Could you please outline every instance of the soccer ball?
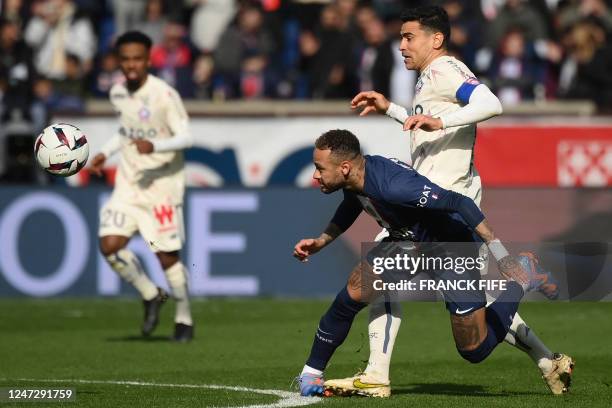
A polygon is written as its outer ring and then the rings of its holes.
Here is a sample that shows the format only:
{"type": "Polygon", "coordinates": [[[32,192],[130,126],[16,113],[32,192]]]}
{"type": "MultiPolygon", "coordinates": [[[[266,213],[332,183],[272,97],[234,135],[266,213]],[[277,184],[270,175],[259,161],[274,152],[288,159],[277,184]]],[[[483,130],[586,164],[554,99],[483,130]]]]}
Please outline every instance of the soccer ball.
{"type": "Polygon", "coordinates": [[[34,152],[38,163],[44,170],[54,175],[67,177],[75,174],[84,167],[87,161],[89,153],[89,146],[86,138],[80,129],[70,124],[61,123],[48,126],[37,138],[34,145],[34,152]]]}

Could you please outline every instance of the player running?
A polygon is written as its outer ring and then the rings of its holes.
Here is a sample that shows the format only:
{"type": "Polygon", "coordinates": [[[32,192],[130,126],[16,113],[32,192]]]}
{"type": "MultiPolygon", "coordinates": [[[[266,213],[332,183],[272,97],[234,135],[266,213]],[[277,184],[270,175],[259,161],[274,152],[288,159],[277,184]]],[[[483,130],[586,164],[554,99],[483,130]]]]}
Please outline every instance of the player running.
{"type": "MultiPolygon", "coordinates": [[[[451,315],[451,324],[457,349],[461,356],[472,363],[482,362],[511,330],[512,321],[524,292],[539,288],[551,276],[540,268],[523,269],[507,251],[488,226],[484,216],[472,200],[465,196],[440,187],[401,162],[376,156],[362,156],[358,139],[347,130],[331,130],[317,138],[313,155],[315,170],[313,178],[320,183],[321,191],[327,194],[342,189],[345,197],[326,229],[318,238],[302,239],[295,246],[293,255],[302,261],[321,250],[349,228],[363,210],[389,231],[388,241],[459,242],[484,242],[494,256],[503,275],[509,280],[506,291],[485,308],[486,300],[484,292],[470,293],[476,298],[469,300],[458,298],[452,293],[444,292],[446,305],[451,315]]],[[[339,293],[329,309],[321,319],[314,340],[310,355],[299,378],[301,395],[322,395],[324,387],[333,389],[323,378],[323,372],[334,351],[345,340],[355,315],[373,299],[368,290],[367,273],[368,265],[363,262],[353,269],[346,286],[339,293]]],[[[561,375],[568,381],[572,366],[571,361],[564,360],[567,365],[561,375]]],[[[531,255],[522,260],[531,261],[531,255]]]]}
{"type": "MultiPolygon", "coordinates": [[[[457,192],[471,198],[479,207],[481,199],[481,180],[473,162],[477,123],[502,113],[502,108],[498,99],[462,62],[447,54],[447,43],[450,36],[450,26],[447,15],[443,8],[435,6],[425,6],[407,10],[402,16],[401,39],[400,48],[407,69],[419,71],[410,117],[403,107],[390,103],[382,94],[372,91],[359,93],[351,102],[354,109],[363,108],[361,116],[374,112],[383,113],[403,124],[405,130],[410,130],[412,164],[415,170],[443,188],[457,192]]],[[[365,372],[354,377],[327,381],[328,384],[364,395],[381,396],[390,395],[389,370],[392,352],[401,321],[401,304],[388,302],[371,304],[369,322],[370,356],[365,372]],[[353,384],[364,384],[360,388],[353,384]]],[[[551,352],[528,326],[517,313],[505,341],[527,353],[538,366],[547,385],[554,394],[560,394],[568,389],[569,383],[561,380],[569,377],[569,373],[564,373],[562,368],[573,364],[570,357],[551,352]]],[[[386,235],[385,231],[377,237],[378,241],[386,235]]]]}
{"type": "Polygon", "coordinates": [[[136,255],[126,247],[131,237],[138,231],[156,255],[164,271],[176,303],[174,341],[185,342],[193,339],[194,327],[188,297],[188,272],[180,260],[179,252],[184,240],[182,209],[185,184],[183,150],[192,146],[188,117],[180,97],[176,91],[162,80],[148,73],[150,62],[151,39],[141,32],[131,31],[119,36],[115,45],[125,82],[111,87],[110,100],[119,117],[120,127],[119,133],[111,137],[92,161],[92,171],[100,175],[107,158],[119,151],[121,156],[112,197],[101,210],[99,232],[101,252],[113,270],[134,287],[143,298],[144,307],[143,336],[149,336],[158,324],[160,308],[169,295],[149,279],[136,255]]]}

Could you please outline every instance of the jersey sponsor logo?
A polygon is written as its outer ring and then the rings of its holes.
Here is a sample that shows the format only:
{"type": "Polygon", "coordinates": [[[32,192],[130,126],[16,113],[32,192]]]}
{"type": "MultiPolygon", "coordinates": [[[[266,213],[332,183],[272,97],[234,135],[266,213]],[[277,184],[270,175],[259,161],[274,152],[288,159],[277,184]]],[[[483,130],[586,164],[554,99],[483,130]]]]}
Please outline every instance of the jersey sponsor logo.
{"type": "Polygon", "coordinates": [[[126,128],[122,126],[119,131],[120,135],[124,136],[130,139],[134,139],[153,138],[157,137],[157,130],[154,128],[145,129],[141,128],[126,128]]]}
{"type": "Polygon", "coordinates": [[[173,221],[174,210],[172,206],[168,205],[160,205],[153,208],[154,216],[162,226],[165,225],[166,221],[171,225],[173,221]]]}
{"type": "Polygon", "coordinates": [[[418,104],[412,108],[411,111],[411,115],[418,115],[423,114],[424,110],[423,106],[419,104],[418,104]]]}
{"type": "Polygon", "coordinates": [[[426,185],[424,185],[423,190],[417,204],[418,207],[424,207],[428,204],[428,200],[432,191],[432,188],[426,185]]]}

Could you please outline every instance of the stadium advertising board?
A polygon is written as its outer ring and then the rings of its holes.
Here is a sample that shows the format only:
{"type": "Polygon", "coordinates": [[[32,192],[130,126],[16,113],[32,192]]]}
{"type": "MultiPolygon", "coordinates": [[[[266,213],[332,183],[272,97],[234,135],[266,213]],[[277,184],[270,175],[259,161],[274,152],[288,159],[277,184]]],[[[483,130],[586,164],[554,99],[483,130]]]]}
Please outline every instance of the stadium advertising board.
{"type": "MultiPolygon", "coordinates": [[[[294,185],[305,187],[312,186],[312,144],[315,138],[326,130],[337,128],[349,129],[359,136],[365,153],[398,158],[409,163],[410,139],[408,133],[402,132],[399,125],[385,117],[360,118],[344,117],[317,118],[193,118],[192,131],[195,138],[195,146],[186,152],[188,181],[190,186],[236,186],[259,187],[271,185],[294,185]]],[[[487,124],[478,127],[475,162],[486,186],[505,187],[529,186],[550,187],[603,187],[612,185],[612,126],[571,126],[567,125],[543,126],[504,126],[487,124]]],[[[79,126],[86,132],[93,154],[117,130],[115,120],[108,118],[78,118],[79,126]]],[[[83,172],[69,180],[73,186],[87,183],[87,173],[83,172]]],[[[57,118],[70,123],[77,121],[73,118],[57,118]]]]}

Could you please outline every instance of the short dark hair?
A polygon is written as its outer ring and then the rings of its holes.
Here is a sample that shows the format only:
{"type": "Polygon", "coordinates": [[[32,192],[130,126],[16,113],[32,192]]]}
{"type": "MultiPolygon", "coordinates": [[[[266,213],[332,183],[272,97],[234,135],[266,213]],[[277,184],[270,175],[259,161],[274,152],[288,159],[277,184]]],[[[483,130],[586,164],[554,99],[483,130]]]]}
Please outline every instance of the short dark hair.
{"type": "Polygon", "coordinates": [[[351,160],[360,155],[361,155],[360,143],[358,139],[354,134],[347,130],[339,129],[334,129],[326,132],[319,136],[315,142],[315,148],[322,150],[331,150],[331,154],[336,156],[341,159],[346,160],[351,160]]]}
{"type": "Polygon", "coordinates": [[[126,44],[133,43],[142,44],[149,52],[152,46],[152,41],[150,37],[142,32],[138,31],[128,31],[118,37],[115,43],[115,51],[118,52],[121,46],[126,44]]]}
{"type": "Polygon", "coordinates": [[[445,9],[439,6],[421,6],[409,9],[408,9],[403,12],[401,16],[401,22],[417,21],[425,30],[432,32],[441,32],[444,36],[444,40],[442,45],[445,49],[450,39],[451,29],[448,15],[445,9]]]}

